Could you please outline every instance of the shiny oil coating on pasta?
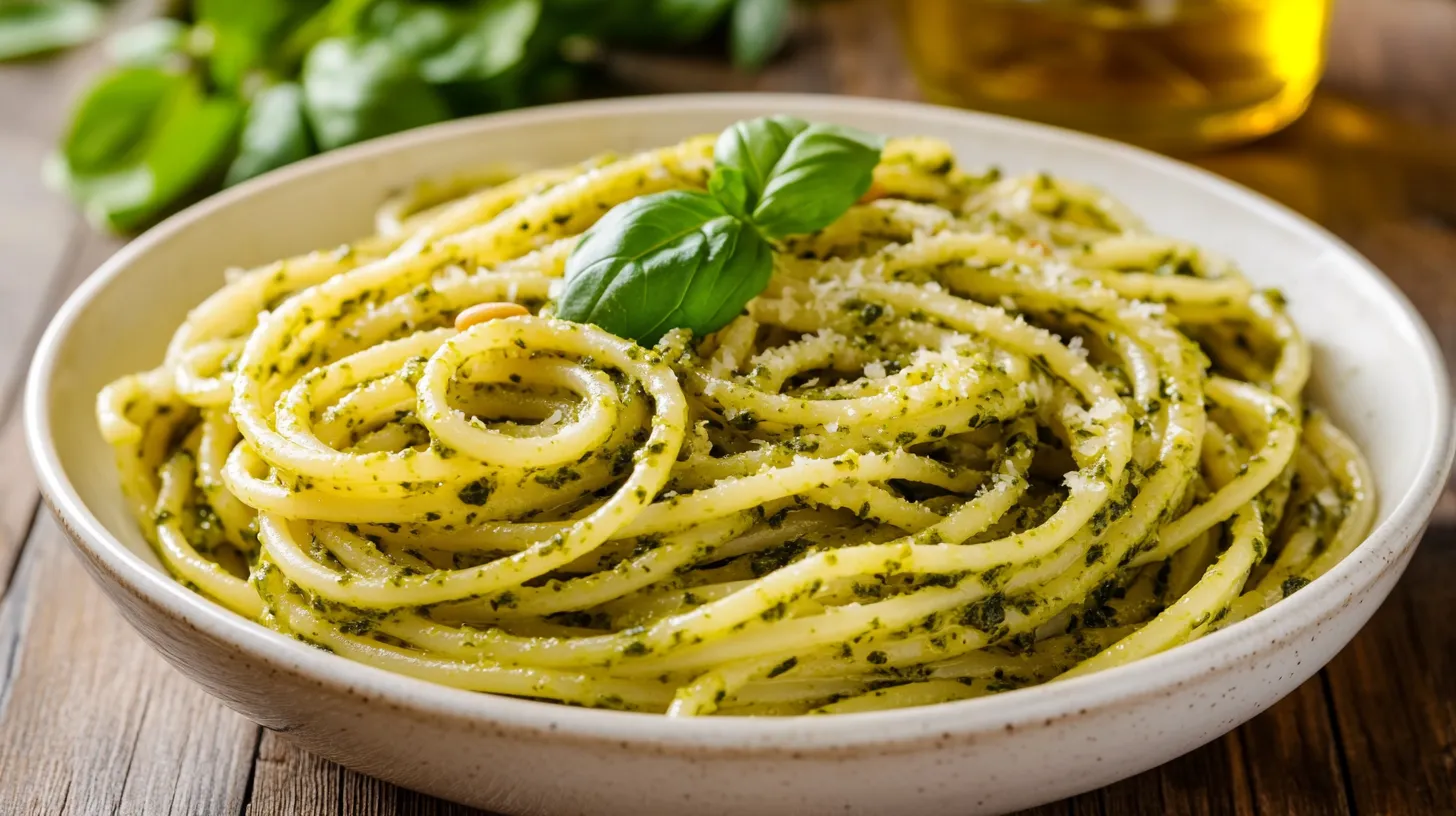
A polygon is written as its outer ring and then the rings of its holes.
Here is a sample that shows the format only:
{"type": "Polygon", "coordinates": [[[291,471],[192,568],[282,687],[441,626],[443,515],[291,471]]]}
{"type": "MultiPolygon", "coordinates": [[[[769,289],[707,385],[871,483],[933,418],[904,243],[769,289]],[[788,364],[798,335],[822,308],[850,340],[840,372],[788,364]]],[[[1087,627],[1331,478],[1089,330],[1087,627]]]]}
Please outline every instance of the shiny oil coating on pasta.
{"type": "Polygon", "coordinates": [[[261,624],[349,658],[455,687],[576,704],[683,715],[835,713],[917,705],[975,697],[1108,668],[1173,647],[1255,614],[1318,577],[1363,540],[1375,513],[1371,477],[1358,449],[1322,415],[1301,403],[1310,357],[1277,292],[1257,290],[1230,265],[1197,247],[1154,235],[1102,192],[1042,175],[1019,178],[963,172],[945,144],[923,139],[890,140],[869,196],[826,230],[777,245],[774,280],[738,319],[708,338],[673,331],[654,349],[551,316],[550,297],[579,234],[615,204],[652,191],[702,188],[713,164],[711,137],[641,154],[414,192],[384,207],[375,237],[240,273],[187,317],[157,369],[116,381],[99,396],[98,415],[135,513],[167,568],[186,585],[261,624]],[[479,302],[519,302],[533,313],[454,330],[454,315],[479,302]]]}

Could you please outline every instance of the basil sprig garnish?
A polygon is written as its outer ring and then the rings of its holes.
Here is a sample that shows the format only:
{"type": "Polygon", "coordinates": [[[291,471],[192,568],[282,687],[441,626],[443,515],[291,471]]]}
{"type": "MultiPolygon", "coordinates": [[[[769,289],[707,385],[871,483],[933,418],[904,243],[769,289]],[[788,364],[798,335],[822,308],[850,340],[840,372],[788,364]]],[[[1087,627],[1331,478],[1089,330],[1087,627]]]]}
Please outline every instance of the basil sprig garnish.
{"type": "Polygon", "coordinates": [[[736,185],[739,178],[746,193],[744,208],[751,223],[770,239],[813,232],[827,227],[868,191],[884,142],[883,138],[846,127],[810,123],[791,117],[768,117],[735,123],[721,134],[715,146],[715,173],[719,187],[736,185]]]}
{"type": "Polygon", "coordinates": [[[557,302],[557,315],[568,319],[594,323],[620,336],[650,345],[673,327],[722,327],[741,311],[743,305],[766,286],[772,271],[771,248],[760,234],[726,210],[719,200],[703,192],[670,191],[634,199],[612,209],[589,231],[568,261],[568,286],[557,302]]]}
{"type": "Polygon", "coordinates": [[[706,191],[670,191],[635,198],[615,207],[585,233],[568,260],[565,272],[566,286],[557,303],[557,316],[570,320],[591,323],[649,347],[673,328],[688,328],[698,337],[724,327],[766,286],[773,272],[772,241],[826,228],[869,190],[884,138],[850,128],[779,116],[740,121],[724,131],[715,145],[715,166],[706,191]]]}

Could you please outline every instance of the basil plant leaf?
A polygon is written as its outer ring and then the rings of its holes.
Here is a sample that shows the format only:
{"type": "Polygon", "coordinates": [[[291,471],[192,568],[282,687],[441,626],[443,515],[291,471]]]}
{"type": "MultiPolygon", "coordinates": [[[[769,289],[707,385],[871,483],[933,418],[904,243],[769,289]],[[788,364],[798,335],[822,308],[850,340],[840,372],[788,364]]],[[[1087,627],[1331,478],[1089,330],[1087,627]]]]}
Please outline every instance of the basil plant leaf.
{"type": "Polygon", "coordinates": [[[211,44],[207,54],[207,61],[212,79],[220,88],[235,92],[240,90],[249,74],[263,67],[269,60],[279,34],[284,31],[301,4],[288,0],[195,0],[194,9],[197,24],[211,44]]]}
{"type": "Polygon", "coordinates": [[[367,34],[388,40],[398,52],[407,58],[418,62],[445,51],[453,45],[458,37],[460,25],[454,9],[439,3],[404,2],[404,0],[383,0],[370,8],[361,22],[367,34]]]}
{"type": "Polygon", "coordinates": [[[89,0],[15,0],[0,3],[0,60],[24,58],[78,45],[87,41],[99,32],[103,24],[103,12],[98,4],[89,0]]]}
{"type": "Polygon", "coordinates": [[[731,214],[713,197],[702,192],[670,191],[634,198],[612,209],[584,235],[566,264],[566,288],[556,303],[559,318],[595,324],[615,334],[650,346],[672,328],[688,328],[699,336],[717,330],[733,319],[767,284],[773,270],[772,249],[758,233],[731,214]]]}
{"type": "Polygon", "coordinates": [[[708,190],[728,212],[741,219],[746,219],[748,212],[748,191],[747,184],[742,173],[734,168],[718,166],[708,180],[708,190]]]}
{"type": "Polygon", "coordinates": [[[87,202],[88,215],[114,230],[132,231],[150,222],[176,205],[208,179],[221,174],[220,163],[232,149],[243,108],[237,100],[220,96],[205,97],[200,93],[189,92],[171,107],[147,145],[145,154],[137,164],[147,180],[144,192],[138,188],[124,195],[98,195],[87,202]]]}
{"type": "Polygon", "coordinates": [[[780,49],[787,32],[791,0],[737,0],[730,21],[730,51],[734,65],[744,70],[755,71],[761,67],[780,49]]]}
{"type": "Polygon", "coordinates": [[[295,83],[281,83],[264,89],[255,96],[249,109],[241,133],[239,149],[227,172],[225,185],[230,186],[266,172],[305,158],[316,151],[306,124],[302,88],[295,83]]]}
{"type": "Polygon", "coordinates": [[[138,23],[115,34],[106,41],[107,52],[113,61],[122,65],[144,65],[163,66],[184,55],[189,28],[183,23],[173,18],[161,17],[138,23]]]}
{"type": "Polygon", "coordinates": [[[796,117],[782,116],[771,116],[736,122],[721,133],[715,145],[714,157],[717,168],[734,170],[741,173],[747,188],[747,206],[750,211],[768,184],[776,165],[795,138],[810,127],[809,123],[796,117]]]}
{"type": "Polygon", "coordinates": [[[465,19],[459,38],[447,49],[420,62],[420,75],[433,84],[490,79],[515,66],[525,57],[527,45],[541,16],[541,0],[488,0],[465,19]]]}
{"type": "Polygon", "coordinates": [[[185,76],[150,67],[125,67],[105,74],[89,88],[73,112],[67,132],[61,143],[60,153],[72,173],[94,174],[126,162],[147,138],[156,120],[163,115],[170,101],[190,84],[185,76]]]}
{"type": "Polygon", "coordinates": [[[322,41],[309,52],[303,68],[302,81],[304,102],[309,124],[320,148],[329,150],[371,138],[449,119],[450,111],[438,92],[415,74],[413,66],[385,41],[334,38],[322,41]]]}
{"type": "Polygon", "coordinates": [[[229,97],[207,95],[195,78],[176,77],[181,82],[149,114],[141,131],[130,135],[129,143],[103,163],[80,164],[73,159],[69,142],[47,168],[48,174],[81,202],[90,221],[116,231],[131,231],[153,221],[218,173],[222,161],[233,148],[237,126],[242,116],[242,103],[229,97]]]}
{"type": "Polygon", "coordinates": [[[729,169],[741,172],[747,188],[748,218],[766,237],[773,239],[821,230],[840,216],[868,190],[883,146],[884,138],[847,127],[809,123],[793,117],[777,116],[741,121],[724,130],[715,146],[715,160],[720,172],[729,169]]]}

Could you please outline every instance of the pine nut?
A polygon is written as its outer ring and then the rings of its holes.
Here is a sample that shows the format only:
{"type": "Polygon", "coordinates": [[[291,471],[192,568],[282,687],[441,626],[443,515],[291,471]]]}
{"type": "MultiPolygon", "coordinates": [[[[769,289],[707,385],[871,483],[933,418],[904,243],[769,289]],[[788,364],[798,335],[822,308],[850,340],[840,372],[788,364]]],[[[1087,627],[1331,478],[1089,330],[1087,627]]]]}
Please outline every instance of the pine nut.
{"type": "Polygon", "coordinates": [[[474,325],[497,319],[529,315],[529,311],[520,304],[508,302],[490,302],[473,305],[458,313],[454,324],[457,331],[463,331],[474,325]]]}

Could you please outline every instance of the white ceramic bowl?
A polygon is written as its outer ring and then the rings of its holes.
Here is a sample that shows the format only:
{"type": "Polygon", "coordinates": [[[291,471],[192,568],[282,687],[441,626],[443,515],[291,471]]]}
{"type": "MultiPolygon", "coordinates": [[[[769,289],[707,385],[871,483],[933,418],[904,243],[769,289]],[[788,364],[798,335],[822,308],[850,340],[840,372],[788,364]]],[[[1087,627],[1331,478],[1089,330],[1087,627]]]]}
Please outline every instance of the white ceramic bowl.
{"type": "Polygon", "coordinates": [[[175,666],[240,713],[343,765],[417,790],[511,814],[709,814],[982,813],[1030,806],[1103,785],[1171,759],[1246,721],[1305,681],[1346,644],[1386,597],[1410,558],[1448,473],[1453,452],[1447,374],[1429,330],[1394,286],[1346,245],[1277,204],[1195,169],[1114,143],[1005,119],[913,104],[815,96],[714,95],[648,98],[558,106],[445,124],[330,153],[217,195],[148,232],[109,260],[64,306],[39,345],[26,396],[27,435],[43,489],[90,570],[130,620],[175,666]],[[1048,686],[940,706],[834,717],[687,720],[567,707],[454,690],[371,668],[292,641],[217,607],[171,580],[159,567],[122,503],[109,451],[93,425],[94,394],[116,375],[154,365],[184,312],[221,284],[221,271],[343,241],[370,229],[371,211],[387,192],[417,179],[488,163],[561,165],[603,150],[647,148],[767,113],[788,113],[893,134],[927,134],[948,140],[967,164],[997,163],[1013,171],[1045,170],[1101,185],[1148,218],[1155,229],[1229,253],[1259,283],[1283,288],[1316,350],[1314,393],[1370,455],[1380,494],[1379,524],[1366,542],[1327,575],[1265,614],[1137,664],[1048,686]]]}

